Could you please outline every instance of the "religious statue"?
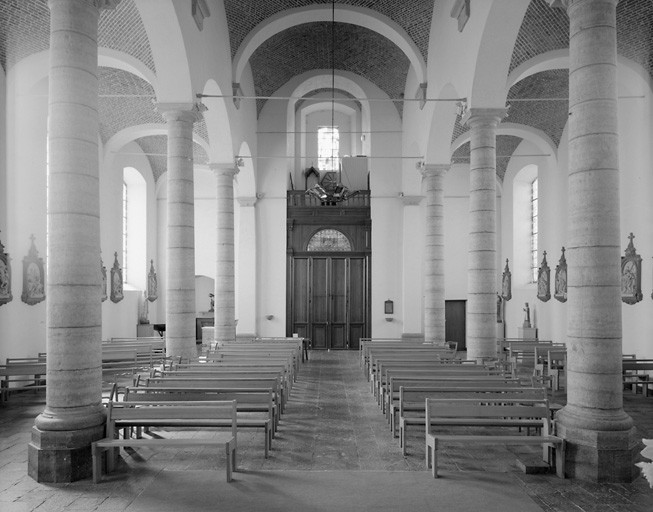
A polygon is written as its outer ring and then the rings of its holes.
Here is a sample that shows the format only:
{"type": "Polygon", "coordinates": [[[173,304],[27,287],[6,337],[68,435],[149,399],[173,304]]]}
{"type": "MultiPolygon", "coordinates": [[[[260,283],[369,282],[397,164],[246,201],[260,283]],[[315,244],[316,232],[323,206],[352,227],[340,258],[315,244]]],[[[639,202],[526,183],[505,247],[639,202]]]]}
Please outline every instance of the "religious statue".
{"type": "Polygon", "coordinates": [[[213,293],[209,293],[210,301],[210,307],[209,312],[214,312],[215,308],[215,304],[214,295],[213,293]]]}
{"type": "Polygon", "coordinates": [[[524,317],[523,328],[531,328],[530,313],[529,305],[526,301],[524,309],[523,307],[523,309],[525,313],[524,317]]]}
{"type": "Polygon", "coordinates": [[[502,300],[503,300],[500,294],[498,292],[497,295],[497,323],[502,323],[503,320],[502,315],[502,300]]]}
{"type": "Polygon", "coordinates": [[[143,291],[143,294],[139,298],[139,324],[149,324],[149,306],[148,295],[146,291],[143,291]]]}

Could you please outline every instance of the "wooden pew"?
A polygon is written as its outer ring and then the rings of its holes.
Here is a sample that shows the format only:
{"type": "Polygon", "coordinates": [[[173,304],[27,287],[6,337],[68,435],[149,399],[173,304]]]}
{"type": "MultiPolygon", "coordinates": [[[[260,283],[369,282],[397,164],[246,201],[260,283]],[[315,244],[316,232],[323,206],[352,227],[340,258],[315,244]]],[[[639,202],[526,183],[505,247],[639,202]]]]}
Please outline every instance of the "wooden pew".
{"type": "Polygon", "coordinates": [[[403,379],[454,378],[458,380],[467,380],[467,378],[483,378],[493,376],[499,376],[503,380],[508,377],[502,373],[481,365],[466,366],[454,365],[435,365],[427,368],[396,365],[387,364],[376,383],[376,394],[377,402],[385,414],[388,410],[386,405],[393,402],[387,398],[397,398],[398,388],[394,389],[390,386],[391,378],[403,379]]]}
{"type": "Polygon", "coordinates": [[[399,395],[399,391],[402,386],[457,386],[461,387],[478,386],[491,386],[508,384],[515,385],[519,385],[519,380],[509,376],[495,375],[419,375],[413,374],[411,375],[400,375],[390,376],[384,392],[383,400],[385,405],[383,410],[389,423],[390,423],[390,412],[394,410],[394,406],[398,405],[399,395]]]}
{"type": "Polygon", "coordinates": [[[561,478],[565,478],[565,440],[552,434],[552,428],[548,400],[517,400],[508,404],[503,398],[493,402],[486,399],[440,399],[426,398],[425,403],[425,429],[426,468],[431,468],[433,477],[437,478],[438,449],[441,444],[453,442],[455,443],[495,445],[499,444],[522,445],[540,445],[543,450],[543,460],[551,465],[552,451],[555,452],[556,474],[561,478]],[[503,434],[503,427],[536,427],[540,430],[540,435],[503,434]],[[483,431],[475,434],[468,434],[468,429],[460,430],[455,434],[441,432],[451,426],[460,427],[483,427],[483,431]],[[500,428],[497,434],[496,428],[500,428]]]}
{"type": "Polygon", "coordinates": [[[4,404],[8,399],[11,393],[18,391],[46,389],[46,363],[44,358],[36,357],[38,358],[11,358],[7,359],[7,364],[0,366],[0,404],[4,404]]]}
{"type": "Polygon", "coordinates": [[[546,347],[534,346],[534,361],[533,384],[539,383],[548,385],[554,393],[560,389],[560,376],[565,372],[567,358],[566,347],[546,347]]]}
{"type": "Polygon", "coordinates": [[[236,400],[238,428],[261,428],[264,432],[264,455],[267,459],[275,431],[276,415],[273,394],[271,389],[254,389],[238,390],[218,388],[190,388],[138,387],[128,386],[125,390],[123,402],[197,401],[227,401],[236,400]]]}
{"type": "Polygon", "coordinates": [[[398,411],[399,427],[399,439],[403,454],[406,455],[406,441],[408,427],[417,427],[424,428],[426,415],[425,402],[426,398],[473,398],[481,400],[504,400],[508,402],[527,399],[532,400],[545,400],[547,396],[546,389],[542,387],[525,387],[516,385],[507,384],[500,386],[478,386],[458,387],[436,386],[414,387],[400,387],[398,411]]]}
{"type": "Polygon", "coordinates": [[[214,387],[228,389],[242,388],[267,389],[271,389],[280,414],[284,414],[284,403],[285,399],[279,378],[242,377],[238,378],[230,377],[214,377],[148,377],[142,380],[146,387],[199,387],[203,388],[210,387],[214,387]]]}
{"type": "Polygon", "coordinates": [[[107,407],[107,415],[106,438],[93,442],[91,446],[94,484],[102,479],[102,453],[107,452],[107,472],[113,471],[113,448],[128,447],[135,448],[145,446],[152,448],[174,446],[224,446],[226,453],[226,478],[229,483],[232,479],[232,471],[237,471],[237,414],[236,401],[176,402],[110,402],[107,407]],[[211,439],[190,437],[160,438],[117,438],[118,430],[127,427],[228,427],[230,432],[218,432],[211,439]]]}
{"type": "Polygon", "coordinates": [[[624,358],[622,361],[623,382],[625,387],[629,387],[635,395],[641,386],[644,397],[648,397],[649,389],[653,387],[653,378],[651,374],[653,371],[653,359],[640,359],[624,358]]]}

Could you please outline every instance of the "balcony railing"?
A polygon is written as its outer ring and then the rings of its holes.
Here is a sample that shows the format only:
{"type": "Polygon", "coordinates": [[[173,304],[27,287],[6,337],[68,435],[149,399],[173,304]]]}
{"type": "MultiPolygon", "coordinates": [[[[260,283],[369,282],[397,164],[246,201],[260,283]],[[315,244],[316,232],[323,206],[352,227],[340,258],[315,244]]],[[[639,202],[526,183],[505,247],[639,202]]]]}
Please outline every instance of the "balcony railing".
{"type": "Polygon", "coordinates": [[[358,194],[344,201],[335,202],[327,201],[322,201],[316,197],[308,194],[303,190],[287,191],[287,206],[295,208],[299,207],[312,208],[370,208],[370,190],[365,190],[358,191],[358,194]]]}

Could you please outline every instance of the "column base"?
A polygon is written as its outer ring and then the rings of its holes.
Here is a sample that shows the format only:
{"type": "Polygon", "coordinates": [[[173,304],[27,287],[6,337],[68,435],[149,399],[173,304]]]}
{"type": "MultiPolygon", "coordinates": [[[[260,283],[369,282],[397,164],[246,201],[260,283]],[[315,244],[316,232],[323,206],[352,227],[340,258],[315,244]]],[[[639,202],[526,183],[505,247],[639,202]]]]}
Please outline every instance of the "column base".
{"type": "Polygon", "coordinates": [[[103,438],[105,434],[105,425],[100,425],[84,429],[61,431],[50,431],[40,430],[35,425],[32,429],[32,439],[28,446],[28,475],[38,482],[53,483],[66,483],[90,477],[92,472],[91,442],[103,438]]]}
{"type": "Polygon", "coordinates": [[[635,466],[642,444],[635,427],[622,431],[600,431],[568,426],[558,421],[557,426],[557,435],[567,440],[566,459],[566,473],[567,477],[598,483],[628,483],[634,481],[640,474],[639,468],[635,466]]]}

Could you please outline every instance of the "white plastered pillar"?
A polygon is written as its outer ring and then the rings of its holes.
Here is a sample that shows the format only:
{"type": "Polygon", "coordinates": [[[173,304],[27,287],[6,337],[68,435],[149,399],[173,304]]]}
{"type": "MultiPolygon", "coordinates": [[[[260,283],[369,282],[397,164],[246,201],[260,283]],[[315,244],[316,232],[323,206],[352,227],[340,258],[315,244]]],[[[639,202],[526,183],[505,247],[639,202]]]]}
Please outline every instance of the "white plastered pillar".
{"type": "Polygon", "coordinates": [[[46,306],[47,385],[45,410],[36,418],[28,451],[28,475],[40,482],[69,482],[87,477],[92,473],[90,443],[104,436],[104,412],[101,402],[101,301],[98,137],[99,133],[97,64],[98,58],[97,37],[99,12],[102,7],[114,7],[118,2],[94,0],[49,0],[49,8],[51,13],[48,130],[48,202],[47,213],[48,235],[46,306]]]}
{"type": "Polygon", "coordinates": [[[497,273],[496,250],[496,126],[506,114],[506,109],[482,108],[473,108],[467,113],[465,121],[470,127],[471,134],[470,175],[470,196],[468,268],[467,327],[467,355],[469,359],[484,360],[496,358],[496,303],[497,273]]]}
{"type": "Polygon", "coordinates": [[[256,203],[259,197],[253,196],[251,197],[238,197],[237,200],[240,207],[237,268],[238,272],[236,300],[238,316],[237,331],[240,335],[251,336],[256,336],[256,320],[257,316],[256,297],[257,261],[256,226],[256,203]]]}
{"type": "Polygon", "coordinates": [[[192,138],[193,126],[198,114],[190,104],[159,104],[158,109],[162,114],[167,124],[168,131],[167,152],[167,232],[166,299],[166,351],[168,356],[190,360],[197,357],[196,341],[195,268],[193,142],[192,138]]]}
{"type": "Polygon", "coordinates": [[[632,481],[639,472],[634,465],[637,442],[631,418],[623,410],[622,367],[622,332],[620,278],[621,235],[620,230],[618,134],[616,63],[616,6],[619,0],[569,0],[567,9],[570,21],[569,142],[569,216],[566,258],[568,263],[567,388],[567,404],[558,415],[558,432],[569,442],[567,472],[568,476],[601,482],[632,481]]]}
{"type": "Polygon", "coordinates": [[[219,344],[235,340],[236,333],[235,318],[235,261],[234,238],[234,178],[239,169],[232,163],[230,164],[209,164],[215,175],[217,184],[216,251],[215,308],[215,341],[219,344]]]}
{"type": "Polygon", "coordinates": [[[425,341],[443,344],[445,340],[445,311],[444,278],[444,196],[443,186],[444,176],[451,165],[427,164],[422,170],[426,200],[424,284],[424,325],[425,341]]]}

